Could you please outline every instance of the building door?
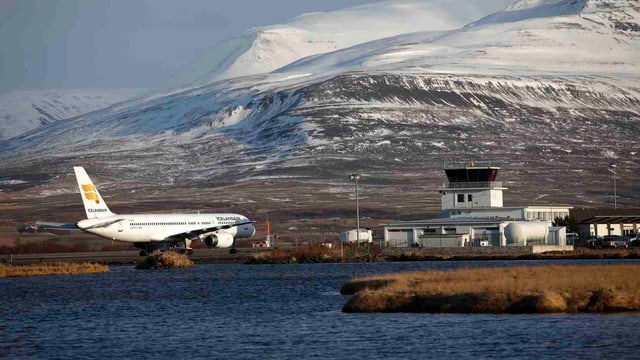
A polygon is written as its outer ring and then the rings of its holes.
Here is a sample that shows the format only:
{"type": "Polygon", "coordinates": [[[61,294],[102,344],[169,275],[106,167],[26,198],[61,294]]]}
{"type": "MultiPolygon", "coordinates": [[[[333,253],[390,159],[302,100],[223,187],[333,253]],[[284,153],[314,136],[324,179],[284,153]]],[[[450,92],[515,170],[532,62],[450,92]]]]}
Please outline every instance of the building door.
{"type": "Polygon", "coordinates": [[[389,246],[402,248],[405,247],[409,247],[413,240],[413,230],[406,230],[388,230],[388,238],[389,246]]]}

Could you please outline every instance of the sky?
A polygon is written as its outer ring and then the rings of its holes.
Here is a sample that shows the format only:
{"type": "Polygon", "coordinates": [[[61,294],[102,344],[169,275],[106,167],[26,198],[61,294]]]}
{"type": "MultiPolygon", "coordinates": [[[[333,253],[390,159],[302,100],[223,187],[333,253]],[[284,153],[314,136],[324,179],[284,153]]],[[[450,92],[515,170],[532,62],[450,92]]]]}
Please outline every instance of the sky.
{"type": "MultiPolygon", "coordinates": [[[[97,89],[118,88],[160,88],[166,85],[171,76],[182,71],[213,47],[216,42],[233,37],[252,27],[283,23],[303,13],[334,10],[374,2],[365,0],[150,0],[0,0],[0,66],[1,72],[0,93],[16,89],[73,88],[97,89]]],[[[507,4],[514,0],[491,0],[507,4]]]]}

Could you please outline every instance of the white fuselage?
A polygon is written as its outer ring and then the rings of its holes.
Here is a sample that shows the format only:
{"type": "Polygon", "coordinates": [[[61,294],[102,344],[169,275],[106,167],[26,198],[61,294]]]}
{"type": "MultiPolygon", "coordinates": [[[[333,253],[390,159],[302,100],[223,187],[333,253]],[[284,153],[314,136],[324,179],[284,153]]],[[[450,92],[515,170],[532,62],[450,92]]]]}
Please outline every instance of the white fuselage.
{"type": "MultiPolygon", "coordinates": [[[[175,234],[185,233],[184,238],[194,240],[199,237],[194,234],[192,239],[188,236],[190,232],[198,232],[202,235],[202,229],[248,222],[248,218],[239,214],[224,213],[220,214],[121,214],[105,217],[81,220],[77,223],[78,227],[84,231],[112,240],[137,243],[175,240],[170,237],[175,234]]],[[[244,224],[214,231],[211,233],[222,232],[227,233],[236,238],[246,238],[255,234],[255,228],[253,224],[244,224]]]]}

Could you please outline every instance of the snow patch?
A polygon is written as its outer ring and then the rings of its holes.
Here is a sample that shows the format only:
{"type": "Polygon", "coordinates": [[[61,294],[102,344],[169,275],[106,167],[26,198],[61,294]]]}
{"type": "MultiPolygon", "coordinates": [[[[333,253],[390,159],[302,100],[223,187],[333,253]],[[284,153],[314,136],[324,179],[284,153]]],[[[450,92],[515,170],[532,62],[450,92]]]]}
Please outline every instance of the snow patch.
{"type": "Polygon", "coordinates": [[[0,186],[9,186],[13,185],[26,184],[27,182],[23,180],[18,180],[10,179],[8,180],[0,180],[0,186]]]}
{"type": "Polygon", "coordinates": [[[615,151],[608,149],[603,149],[601,153],[603,157],[613,159],[618,159],[619,157],[615,151]]]}

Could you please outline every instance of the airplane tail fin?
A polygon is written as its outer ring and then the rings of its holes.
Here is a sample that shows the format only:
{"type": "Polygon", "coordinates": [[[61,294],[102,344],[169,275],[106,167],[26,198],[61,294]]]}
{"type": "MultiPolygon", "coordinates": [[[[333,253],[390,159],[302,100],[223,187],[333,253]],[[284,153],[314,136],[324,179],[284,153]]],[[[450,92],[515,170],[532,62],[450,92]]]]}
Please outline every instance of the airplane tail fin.
{"type": "Polygon", "coordinates": [[[86,213],[88,219],[106,217],[114,215],[109,209],[107,205],[102,198],[83,167],[74,167],[74,170],[82,198],[86,213]]]}

